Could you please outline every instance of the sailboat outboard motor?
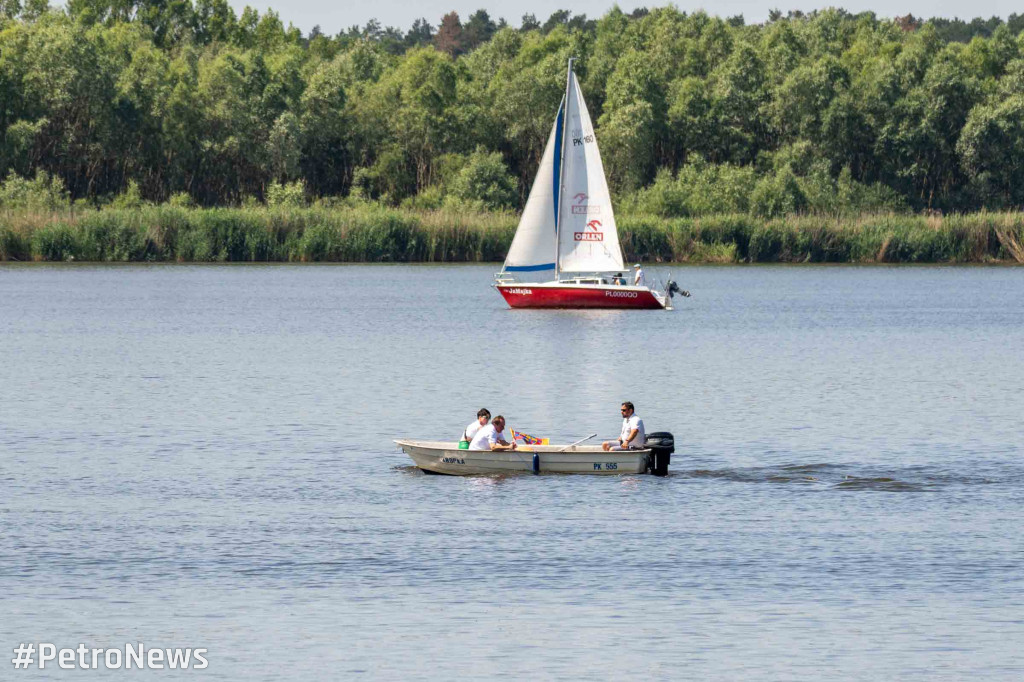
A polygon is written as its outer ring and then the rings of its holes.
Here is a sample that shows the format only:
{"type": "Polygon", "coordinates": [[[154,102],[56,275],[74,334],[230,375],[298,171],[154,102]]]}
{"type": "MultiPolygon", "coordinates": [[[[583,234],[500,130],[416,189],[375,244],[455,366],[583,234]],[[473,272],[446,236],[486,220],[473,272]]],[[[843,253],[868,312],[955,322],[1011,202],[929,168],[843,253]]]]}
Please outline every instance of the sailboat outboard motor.
{"type": "Polygon", "coordinates": [[[677,293],[684,297],[690,297],[690,291],[680,289],[675,281],[669,280],[667,287],[667,291],[670,297],[674,298],[674,295],[677,293]]]}
{"type": "Polygon", "coordinates": [[[668,432],[654,432],[647,435],[645,446],[653,450],[648,463],[648,472],[658,476],[665,476],[668,472],[668,467],[671,459],[671,455],[674,451],[674,438],[672,434],[668,432]]]}

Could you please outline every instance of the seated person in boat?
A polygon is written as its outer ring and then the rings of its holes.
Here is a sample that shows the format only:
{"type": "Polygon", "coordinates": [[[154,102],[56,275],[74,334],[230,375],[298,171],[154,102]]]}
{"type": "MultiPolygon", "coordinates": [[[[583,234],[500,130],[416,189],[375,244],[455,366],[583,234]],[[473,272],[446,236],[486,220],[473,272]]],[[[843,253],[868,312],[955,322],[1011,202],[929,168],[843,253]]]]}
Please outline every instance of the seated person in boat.
{"type": "Polygon", "coordinates": [[[612,280],[612,285],[625,285],[625,281],[623,277],[622,273],[617,273],[612,280]]]}
{"type": "Polygon", "coordinates": [[[490,412],[485,408],[481,408],[477,413],[477,419],[469,424],[465,429],[461,440],[463,440],[471,442],[478,431],[483,427],[487,425],[490,420],[491,416],[490,412]]]}
{"type": "Polygon", "coordinates": [[[503,431],[505,424],[505,420],[503,416],[499,415],[493,419],[491,424],[482,427],[477,431],[470,444],[469,450],[479,450],[484,451],[513,450],[517,448],[514,442],[510,443],[505,440],[503,431]]]}
{"type": "Polygon", "coordinates": [[[620,436],[617,441],[606,441],[601,444],[604,451],[619,450],[641,449],[645,447],[646,436],[643,421],[635,413],[634,406],[630,401],[622,402],[621,409],[623,420],[620,436]]]}

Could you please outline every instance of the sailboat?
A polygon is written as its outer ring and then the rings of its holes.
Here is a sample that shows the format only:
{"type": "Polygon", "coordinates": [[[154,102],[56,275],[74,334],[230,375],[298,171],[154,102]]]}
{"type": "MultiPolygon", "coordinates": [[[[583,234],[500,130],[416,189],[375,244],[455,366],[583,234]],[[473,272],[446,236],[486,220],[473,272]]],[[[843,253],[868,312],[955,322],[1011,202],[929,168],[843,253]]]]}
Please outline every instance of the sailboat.
{"type": "Polygon", "coordinates": [[[670,280],[662,293],[645,286],[624,285],[620,278],[625,269],[609,192],[593,125],[570,59],[568,68],[566,92],[559,107],[529,196],[501,272],[496,275],[494,286],[512,308],[615,308],[670,309],[672,294],[681,290],[670,280]]]}

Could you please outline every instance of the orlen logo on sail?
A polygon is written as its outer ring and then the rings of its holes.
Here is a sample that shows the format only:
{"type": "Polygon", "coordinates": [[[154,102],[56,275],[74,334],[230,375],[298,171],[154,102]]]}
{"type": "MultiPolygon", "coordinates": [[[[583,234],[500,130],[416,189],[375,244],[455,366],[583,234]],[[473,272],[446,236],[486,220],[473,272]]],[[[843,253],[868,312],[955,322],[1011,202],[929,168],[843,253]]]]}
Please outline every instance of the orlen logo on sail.
{"type": "Polygon", "coordinates": [[[588,205],[588,195],[584,193],[578,193],[573,197],[571,210],[572,214],[578,214],[587,215],[600,213],[600,205],[592,206],[588,205]]]}
{"type": "Polygon", "coordinates": [[[574,241],[586,241],[590,242],[599,241],[603,241],[603,233],[598,229],[603,225],[600,221],[595,219],[588,222],[583,232],[574,232],[574,241]]]}

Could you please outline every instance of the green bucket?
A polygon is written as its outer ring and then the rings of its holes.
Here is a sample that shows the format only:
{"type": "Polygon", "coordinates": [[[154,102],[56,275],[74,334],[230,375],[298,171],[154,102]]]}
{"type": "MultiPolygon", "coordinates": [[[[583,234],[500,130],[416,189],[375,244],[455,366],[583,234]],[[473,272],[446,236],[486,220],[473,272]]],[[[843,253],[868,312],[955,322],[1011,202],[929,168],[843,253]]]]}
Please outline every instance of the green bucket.
{"type": "Polygon", "coordinates": [[[458,444],[458,449],[463,450],[468,450],[469,448],[470,442],[466,440],[460,440],[458,444]]]}

